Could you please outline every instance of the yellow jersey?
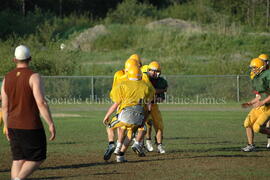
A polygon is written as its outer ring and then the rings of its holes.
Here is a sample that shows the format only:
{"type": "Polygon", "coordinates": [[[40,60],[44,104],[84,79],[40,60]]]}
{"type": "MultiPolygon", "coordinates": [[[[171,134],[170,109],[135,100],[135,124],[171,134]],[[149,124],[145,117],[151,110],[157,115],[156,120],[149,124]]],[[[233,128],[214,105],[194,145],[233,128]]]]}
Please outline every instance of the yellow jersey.
{"type": "Polygon", "coordinates": [[[142,79],[148,86],[151,90],[152,92],[153,90],[155,94],[155,89],[150,80],[147,74],[145,73],[143,73],[142,79]]]}
{"type": "Polygon", "coordinates": [[[124,69],[117,71],[114,75],[113,83],[112,86],[112,90],[114,86],[115,87],[119,82],[120,84],[120,80],[119,80],[121,76],[125,75],[125,73],[124,69]]]}
{"type": "Polygon", "coordinates": [[[155,92],[143,81],[142,80],[136,81],[130,80],[122,81],[119,85],[112,89],[111,94],[111,98],[113,102],[118,103],[119,103],[118,114],[122,109],[126,107],[133,106],[137,105],[141,103],[146,104],[152,101],[154,97],[155,92]]]}

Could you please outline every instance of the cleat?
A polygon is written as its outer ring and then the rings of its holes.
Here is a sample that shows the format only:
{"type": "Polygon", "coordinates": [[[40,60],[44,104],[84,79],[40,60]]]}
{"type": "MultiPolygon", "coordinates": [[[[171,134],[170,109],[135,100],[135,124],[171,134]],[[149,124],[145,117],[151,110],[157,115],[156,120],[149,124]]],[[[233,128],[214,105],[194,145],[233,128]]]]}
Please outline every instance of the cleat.
{"type": "Polygon", "coordinates": [[[153,146],[151,142],[151,140],[146,140],[146,146],[145,146],[148,152],[152,152],[154,150],[153,146]]]}
{"type": "Polygon", "coordinates": [[[142,147],[138,144],[136,143],[134,143],[131,148],[132,148],[133,151],[140,157],[144,157],[145,155],[145,154],[142,147]]]}
{"type": "Polygon", "coordinates": [[[116,158],[116,162],[118,163],[122,163],[127,162],[127,161],[124,156],[121,156],[117,155],[116,158]]]}
{"type": "Polygon", "coordinates": [[[165,154],[165,150],[162,144],[159,144],[157,147],[157,152],[161,154],[165,154]]]}
{"type": "Polygon", "coordinates": [[[106,161],[110,159],[112,154],[113,153],[115,149],[115,145],[113,144],[109,144],[109,145],[105,153],[104,154],[104,160],[106,161]]]}
{"type": "Polygon", "coordinates": [[[270,144],[268,143],[266,147],[266,148],[270,150],[270,144]]]}
{"type": "Polygon", "coordinates": [[[248,144],[247,146],[241,149],[242,151],[246,152],[250,152],[255,151],[255,145],[250,145],[248,144]]]}

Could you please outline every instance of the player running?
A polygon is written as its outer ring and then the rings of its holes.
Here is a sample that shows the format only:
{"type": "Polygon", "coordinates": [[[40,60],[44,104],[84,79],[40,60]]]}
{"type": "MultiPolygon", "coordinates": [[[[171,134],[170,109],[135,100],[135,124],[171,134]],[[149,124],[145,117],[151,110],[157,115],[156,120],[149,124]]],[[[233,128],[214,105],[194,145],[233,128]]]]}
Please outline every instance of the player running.
{"type": "Polygon", "coordinates": [[[118,144],[117,146],[120,150],[116,157],[117,162],[126,162],[124,155],[126,151],[132,137],[132,133],[136,131],[138,127],[142,125],[144,121],[147,116],[148,111],[150,111],[150,106],[147,106],[153,99],[154,94],[144,81],[142,81],[142,73],[138,67],[133,66],[128,70],[127,74],[128,80],[122,82],[118,85],[112,89],[111,96],[112,100],[114,103],[108,110],[107,114],[104,118],[103,123],[107,125],[112,129],[119,128],[118,140],[118,144]],[[116,118],[109,122],[111,114],[117,110],[116,118]],[[128,139],[124,142],[126,136],[125,134],[128,128],[128,139]]]}
{"type": "Polygon", "coordinates": [[[256,95],[256,97],[250,101],[241,105],[243,108],[252,107],[251,111],[249,113],[244,122],[244,127],[246,128],[246,132],[248,143],[247,147],[242,148],[242,151],[247,152],[255,151],[254,138],[254,132],[257,133],[259,132],[265,134],[270,135],[270,130],[267,128],[265,126],[270,116],[270,95],[269,97],[270,91],[270,70],[266,70],[266,63],[262,60],[259,58],[255,58],[251,60],[250,64],[251,72],[252,86],[256,95]]]}
{"type": "Polygon", "coordinates": [[[162,154],[166,152],[162,143],[163,139],[163,131],[164,129],[162,116],[157,103],[162,102],[165,98],[165,93],[167,90],[168,86],[167,82],[164,78],[160,77],[161,72],[161,68],[160,64],[156,61],[152,61],[148,66],[148,76],[150,80],[150,81],[155,89],[155,98],[153,102],[152,101],[151,112],[151,117],[152,121],[148,120],[146,124],[147,124],[148,131],[146,137],[146,147],[149,151],[153,151],[153,148],[151,140],[151,129],[152,123],[157,134],[156,135],[157,151],[162,154]]]}
{"type": "MultiPolygon", "coordinates": [[[[266,69],[269,69],[269,56],[266,54],[262,54],[257,57],[259,58],[265,62],[266,64],[266,69]]],[[[268,134],[267,137],[267,144],[266,148],[269,149],[270,149],[270,137],[268,134]]],[[[269,128],[270,128],[270,121],[268,120],[266,124],[266,127],[269,128]]]]}
{"type": "MultiPolygon", "coordinates": [[[[121,82],[125,81],[129,78],[127,78],[127,73],[130,68],[134,66],[138,67],[138,61],[133,59],[128,59],[125,63],[125,69],[117,71],[114,76],[114,80],[113,82],[112,89],[113,89],[118,86],[121,82]]],[[[109,144],[107,149],[104,155],[103,159],[105,160],[109,160],[112,154],[115,150],[116,147],[114,141],[114,137],[115,137],[114,133],[114,129],[109,127],[106,127],[107,134],[108,136],[108,140],[109,144]]],[[[111,100],[112,98],[112,90],[110,94],[111,100]]],[[[116,119],[115,116],[114,118],[116,119]]]]}

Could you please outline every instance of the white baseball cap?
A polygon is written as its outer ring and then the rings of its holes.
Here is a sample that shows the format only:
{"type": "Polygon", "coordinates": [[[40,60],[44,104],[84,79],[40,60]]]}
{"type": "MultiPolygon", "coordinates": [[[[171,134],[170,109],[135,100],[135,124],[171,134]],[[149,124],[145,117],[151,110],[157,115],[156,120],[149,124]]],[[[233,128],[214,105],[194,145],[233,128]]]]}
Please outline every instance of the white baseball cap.
{"type": "Polygon", "coordinates": [[[16,60],[25,60],[31,57],[29,48],[23,45],[18,45],[20,46],[16,47],[15,52],[15,56],[16,60]]]}

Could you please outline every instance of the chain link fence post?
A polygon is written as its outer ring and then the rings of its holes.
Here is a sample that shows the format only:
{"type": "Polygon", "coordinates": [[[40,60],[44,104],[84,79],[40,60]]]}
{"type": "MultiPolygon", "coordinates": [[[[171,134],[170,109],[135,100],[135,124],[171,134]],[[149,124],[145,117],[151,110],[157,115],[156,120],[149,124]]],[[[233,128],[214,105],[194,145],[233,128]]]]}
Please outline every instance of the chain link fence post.
{"type": "Polygon", "coordinates": [[[237,91],[237,102],[241,101],[240,100],[240,77],[238,74],[236,77],[237,91]]]}
{"type": "Polygon", "coordinates": [[[94,76],[92,76],[91,81],[91,99],[93,103],[95,99],[94,96],[94,76]]]}

